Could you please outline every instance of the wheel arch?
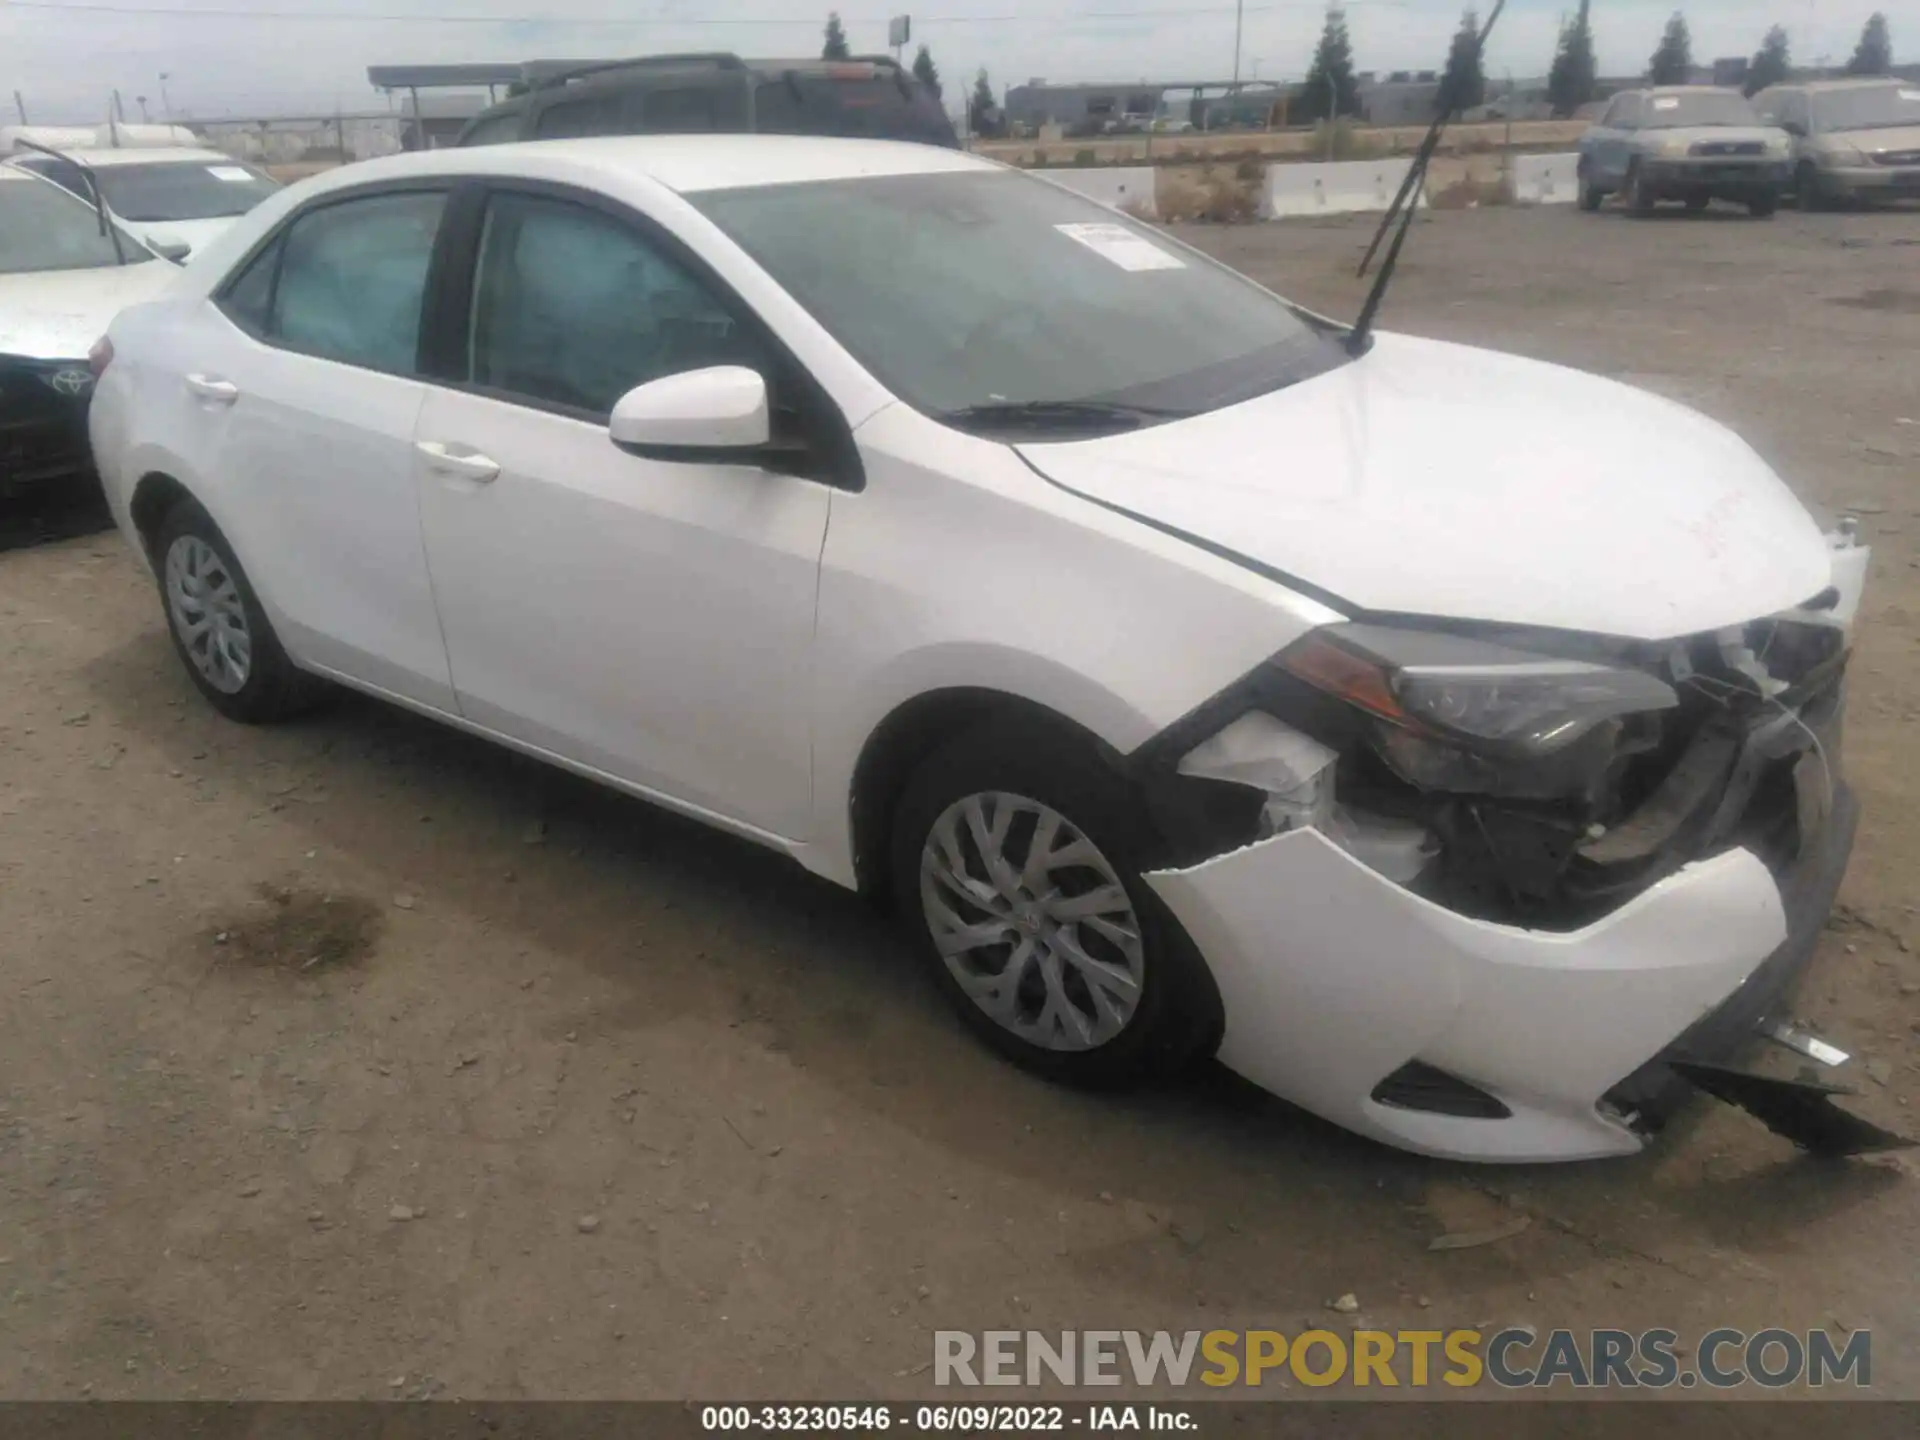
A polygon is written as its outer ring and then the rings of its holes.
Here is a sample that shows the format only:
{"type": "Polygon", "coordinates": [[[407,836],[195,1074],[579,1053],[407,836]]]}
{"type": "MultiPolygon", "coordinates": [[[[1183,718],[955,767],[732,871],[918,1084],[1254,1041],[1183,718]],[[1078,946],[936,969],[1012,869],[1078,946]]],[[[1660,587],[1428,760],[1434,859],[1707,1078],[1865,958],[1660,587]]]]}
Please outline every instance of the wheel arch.
{"type": "Polygon", "coordinates": [[[144,472],[134,486],[128,502],[128,514],[149,563],[157,568],[159,558],[154,551],[160,528],[167,514],[183,499],[205,505],[183,482],[168,472],[156,469],[144,472]]]}
{"type": "Polygon", "coordinates": [[[974,685],[955,685],[922,692],[897,704],[870,732],[854,765],[847,800],[853,871],[859,891],[881,905],[891,900],[887,858],[892,825],[901,794],[916,768],[939,749],[963,733],[991,724],[1030,728],[1083,750],[1123,780],[1127,777],[1123,755],[1089,727],[1046,705],[1003,690],[974,685]]]}

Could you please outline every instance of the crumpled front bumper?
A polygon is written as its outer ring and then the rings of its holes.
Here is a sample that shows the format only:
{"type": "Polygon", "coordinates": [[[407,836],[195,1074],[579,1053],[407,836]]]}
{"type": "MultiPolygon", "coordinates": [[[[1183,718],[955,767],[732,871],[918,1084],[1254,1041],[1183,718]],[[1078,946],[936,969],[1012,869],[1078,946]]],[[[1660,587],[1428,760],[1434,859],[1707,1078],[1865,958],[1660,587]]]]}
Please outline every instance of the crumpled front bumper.
{"type": "Polygon", "coordinates": [[[1633,1153],[1644,1140],[1625,1120],[1600,1108],[1605,1093],[1733,995],[1789,938],[1789,922],[1780,887],[1762,860],[1741,848],[1689,865],[1587,928],[1566,934],[1532,931],[1463,917],[1387,881],[1314,830],[1295,830],[1185,869],[1147,876],[1207,959],[1222,997],[1226,1021],[1219,1060],[1255,1083],[1344,1127],[1417,1152],[1472,1160],[1528,1162],[1633,1153]],[[1506,1118],[1481,1118],[1404,1108],[1372,1098],[1379,1083],[1415,1059],[1471,1083],[1505,1104],[1506,1118]]]}

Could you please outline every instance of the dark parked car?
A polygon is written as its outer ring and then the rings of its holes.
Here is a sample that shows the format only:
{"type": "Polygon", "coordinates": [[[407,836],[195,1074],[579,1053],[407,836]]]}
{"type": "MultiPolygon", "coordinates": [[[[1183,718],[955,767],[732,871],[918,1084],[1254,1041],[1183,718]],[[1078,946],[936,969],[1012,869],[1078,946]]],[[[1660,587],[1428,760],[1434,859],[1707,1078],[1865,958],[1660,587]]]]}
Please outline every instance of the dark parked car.
{"type": "Polygon", "coordinates": [[[526,140],[651,133],[773,133],[903,140],[959,148],[957,134],[936,97],[890,57],[865,57],[855,60],[747,60],[725,53],[654,56],[580,66],[527,65],[527,90],[479,113],[461,132],[457,144],[467,146],[526,140]]]}

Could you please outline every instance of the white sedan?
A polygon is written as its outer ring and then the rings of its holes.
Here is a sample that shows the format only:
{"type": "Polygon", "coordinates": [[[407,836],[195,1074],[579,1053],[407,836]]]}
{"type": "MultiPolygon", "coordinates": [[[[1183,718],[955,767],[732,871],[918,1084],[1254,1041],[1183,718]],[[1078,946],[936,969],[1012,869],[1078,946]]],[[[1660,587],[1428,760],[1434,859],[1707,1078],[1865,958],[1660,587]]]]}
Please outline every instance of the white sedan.
{"type": "Polygon", "coordinates": [[[92,432],[120,527],[158,579],[168,628],[195,684],[228,717],[262,722],[308,703],[326,678],[382,696],[783,851],[817,874],[893,903],[955,1010],[1004,1054],[1056,1079],[1105,1084],[1163,1072],[1205,1053],[1302,1107],[1391,1145],[1493,1161],[1631,1153],[1659,1127],[1682,1068],[1737,1055],[1802,968],[1847,861],[1855,809],[1838,771],[1842,679],[1868,552],[1820,531],[1780,479],[1734,434],[1665,400],[1571,370],[1393,334],[1361,341],[1159,233],[1046,182],[953,151],[868,141],[710,136],[608,139],[421,153],[346,168],[274,196],[200,253],[170,297],[123,313],[102,345],[92,432]]]}
{"type": "Polygon", "coordinates": [[[10,163],[46,178],[89,200],[96,184],[111,216],[142,242],[171,259],[182,260],[207,243],[253,207],[282,187],[258,169],[216,151],[183,147],[123,146],[64,150],[58,156],[23,150],[10,163]],[[83,165],[91,176],[79,173],[83,165]]]}

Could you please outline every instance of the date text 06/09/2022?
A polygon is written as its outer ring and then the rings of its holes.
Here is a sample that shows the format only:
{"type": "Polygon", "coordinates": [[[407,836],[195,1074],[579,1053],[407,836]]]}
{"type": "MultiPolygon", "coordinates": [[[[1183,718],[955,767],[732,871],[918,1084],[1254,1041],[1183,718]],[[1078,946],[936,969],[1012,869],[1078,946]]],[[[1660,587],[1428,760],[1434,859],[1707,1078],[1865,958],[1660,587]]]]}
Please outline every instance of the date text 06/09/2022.
{"type": "Polygon", "coordinates": [[[1187,1433],[1200,1428],[1191,1411],[1183,1407],[1148,1404],[998,1405],[960,1403],[903,1405],[706,1405],[699,1412],[703,1432],[877,1433],[898,1430],[908,1433],[999,1432],[1018,1434],[1052,1431],[1187,1433]]]}

